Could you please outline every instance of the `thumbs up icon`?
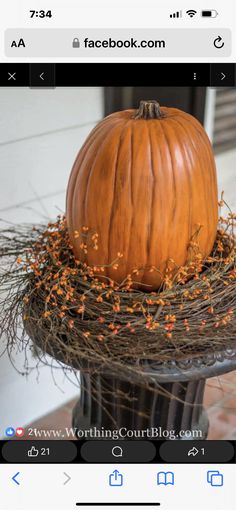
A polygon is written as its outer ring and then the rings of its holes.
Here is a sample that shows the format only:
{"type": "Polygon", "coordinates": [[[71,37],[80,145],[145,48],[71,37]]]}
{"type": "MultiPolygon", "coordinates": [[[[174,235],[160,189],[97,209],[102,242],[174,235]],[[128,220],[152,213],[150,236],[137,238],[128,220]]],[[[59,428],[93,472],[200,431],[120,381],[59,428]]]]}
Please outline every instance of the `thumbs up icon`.
{"type": "Polygon", "coordinates": [[[37,450],[33,445],[29,451],[28,449],[28,457],[37,457],[39,454],[39,450],[37,450]]]}

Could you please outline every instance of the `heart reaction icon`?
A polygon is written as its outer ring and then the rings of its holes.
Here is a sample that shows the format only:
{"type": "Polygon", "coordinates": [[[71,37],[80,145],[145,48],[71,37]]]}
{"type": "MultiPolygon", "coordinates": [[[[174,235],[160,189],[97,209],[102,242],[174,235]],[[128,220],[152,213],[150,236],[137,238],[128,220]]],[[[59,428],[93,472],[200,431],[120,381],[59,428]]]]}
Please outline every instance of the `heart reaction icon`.
{"type": "Polygon", "coordinates": [[[20,427],[16,428],[16,433],[15,431],[16,436],[20,437],[24,436],[25,432],[24,428],[20,427]]]}

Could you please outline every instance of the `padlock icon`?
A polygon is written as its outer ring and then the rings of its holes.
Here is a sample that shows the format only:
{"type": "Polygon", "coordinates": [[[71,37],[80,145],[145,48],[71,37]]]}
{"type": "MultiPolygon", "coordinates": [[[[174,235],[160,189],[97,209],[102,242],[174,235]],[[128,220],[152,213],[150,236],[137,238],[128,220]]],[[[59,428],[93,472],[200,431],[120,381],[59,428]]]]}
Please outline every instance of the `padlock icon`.
{"type": "Polygon", "coordinates": [[[78,38],[74,38],[72,43],[72,47],[75,48],[79,48],[80,47],[80,43],[78,38]]]}

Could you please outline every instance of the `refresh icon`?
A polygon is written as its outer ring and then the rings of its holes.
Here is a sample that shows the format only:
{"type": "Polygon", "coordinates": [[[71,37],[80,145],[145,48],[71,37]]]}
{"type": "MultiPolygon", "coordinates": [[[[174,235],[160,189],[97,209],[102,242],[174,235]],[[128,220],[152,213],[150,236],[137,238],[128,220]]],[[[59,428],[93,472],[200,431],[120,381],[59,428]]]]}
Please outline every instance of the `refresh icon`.
{"type": "Polygon", "coordinates": [[[215,38],[213,43],[215,47],[215,48],[219,49],[223,48],[225,43],[224,42],[221,36],[219,34],[219,36],[215,38]]]}

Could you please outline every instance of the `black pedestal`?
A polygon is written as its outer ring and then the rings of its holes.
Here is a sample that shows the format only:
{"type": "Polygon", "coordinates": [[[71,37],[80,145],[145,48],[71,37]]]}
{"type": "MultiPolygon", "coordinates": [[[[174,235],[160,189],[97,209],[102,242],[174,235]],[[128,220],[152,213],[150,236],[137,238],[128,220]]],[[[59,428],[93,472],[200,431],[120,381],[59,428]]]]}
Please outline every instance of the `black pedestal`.
{"type": "MultiPolygon", "coordinates": [[[[174,360],[163,363],[140,362],[139,369],[143,371],[141,375],[142,385],[137,379],[137,372],[134,380],[133,373],[126,377],[122,373],[111,374],[108,367],[92,366],[82,360],[75,361],[71,369],[81,370],[81,387],[80,398],[74,409],[72,424],[78,431],[78,437],[83,437],[79,432],[85,432],[91,429],[114,431],[121,428],[133,431],[142,431],[161,428],[162,435],[159,439],[167,439],[173,430],[177,439],[207,439],[208,421],[207,414],[203,407],[203,399],[206,379],[224,374],[231,371],[236,370],[236,348],[228,348],[223,351],[202,354],[188,359],[174,360]]],[[[47,354],[64,364],[68,363],[66,356],[62,350],[58,351],[53,350],[49,341],[46,352],[41,340],[41,334],[33,335],[29,329],[28,334],[32,339],[36,348],[41,350],[42,355],[47,354]]],[[[134,439],[139,438],[133,435],[134,439]]]]}
{"type": "Polygon", "coordinates": [[[126,435],[127,431],[140,431],[135,433],[142,438],[141,431],[149,430],[153,438],[173,438],[173,434],[178,439],[205,439],[208,431],[208,419],[202,405],[205,383],[203,379],[196,381],[167,383],[159,386],[155,391],[117,379],[98,375],[91,380],[91,376],[81,375],[81,396],[73,411],[73,427],[83,431],[93,428],[100,430],[105,429],[110,431],[122,429],[122,434],[126,435]],[[191,434],[196,428],[199,432],[199,436],[191,434]],[[123,396],[118,399],[117,395],[126,393],[127,399],[123,396]],[[112,388],[114,396],[110,394],[108,388],[112,388]]]}
{"type": "MultiPolygon", "coordinates": [[[[236,351],[230,350],[201,357],[149,367],[147,363],[145,370],[147,379],[150,385],[146,387],[135,384],[118,376],[112,376],[108,374],[81,374],[81,396],[73,411],[73,427],[82,432],[91,429],[114,431],[120,429],[125,433],[125,429],[129,431],[144,431],[149,428],[149,434],[158,434],[160,439],[173,439],[173,433],[176,439],[207,439],[208,421],[207,414],[202,405],[204,394],[205,382],[207,378],[219,375],[236,369],[236,351]]],[[[124,439],[136,438],[143,437],[131,436],[124,439]]]]}

